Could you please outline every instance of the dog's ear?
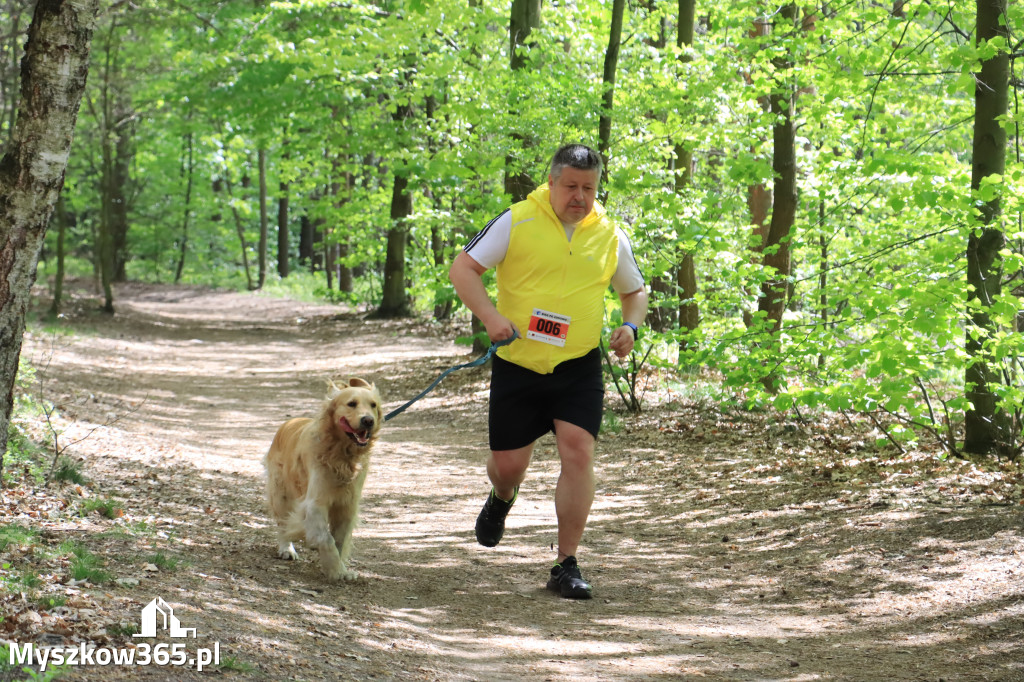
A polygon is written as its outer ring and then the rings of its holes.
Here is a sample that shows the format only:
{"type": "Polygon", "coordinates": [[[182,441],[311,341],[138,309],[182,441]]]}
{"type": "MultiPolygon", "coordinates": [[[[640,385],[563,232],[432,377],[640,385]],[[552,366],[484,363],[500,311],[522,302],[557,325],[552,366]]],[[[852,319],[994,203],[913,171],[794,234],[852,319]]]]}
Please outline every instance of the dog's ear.
{"type": "MultiPolygon", "coordinates": [[[[337,386],[332,380],[329,379],[326,381],[327,385],[327,399],[332,399],[341,393],[342,389],[337,386]]],[[[348,386],[343,382],[342,382],[343,386],[348,386]]]]}
{"type": "Polygon", "coordinates": [[[374,389],[374,385],[360,378],[356,377],[351,377],[348,382],[348,385],[352,387],[359,387],[368,388],[372,390],[374,389]]]}

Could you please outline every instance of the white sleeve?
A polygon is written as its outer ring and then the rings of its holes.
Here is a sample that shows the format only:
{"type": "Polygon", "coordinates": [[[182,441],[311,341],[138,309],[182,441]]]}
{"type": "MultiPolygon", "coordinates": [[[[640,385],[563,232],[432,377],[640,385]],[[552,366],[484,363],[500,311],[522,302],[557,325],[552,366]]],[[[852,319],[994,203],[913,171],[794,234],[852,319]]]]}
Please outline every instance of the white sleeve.
{"type": "Polygon", "coordinates": [[[504,260],[509,246],[512,223],[510,210],[506,210],[488,223],[464,248],[464,252],[486,269],[492,268],[504,260]]]}
{"type": "Polygon", "coordinates": [[[644,287],[645,283],[634,256],[628,237],[620,228],[616,227],[616,231],[619,239],[617,268],[612,278],[612,285],[616,292],[623,294],[632,293],[644,287]]]}

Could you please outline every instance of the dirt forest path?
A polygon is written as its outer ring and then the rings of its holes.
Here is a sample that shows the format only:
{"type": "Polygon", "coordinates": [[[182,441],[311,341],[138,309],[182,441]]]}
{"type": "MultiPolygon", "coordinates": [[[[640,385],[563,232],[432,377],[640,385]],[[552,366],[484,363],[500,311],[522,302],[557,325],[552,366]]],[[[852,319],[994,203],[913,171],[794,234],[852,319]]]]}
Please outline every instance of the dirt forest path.
{"type": "MultiPolygon", "coordinates": [[[[82,494],[109,495],[124,505],[124,516],[110,521],[93,514],[84,528],[51,515],[45,537],[82,536],[118,581],[74,588],[88,594],[105,619],[137,624],[142,607],[158,596],[169,602],[182,625],[198,630],[188,647],[219,647],[223,665],[200,673],[189,667],[74,667],[64,680],[254,679],[263,680],[1024,680],[1024,524],[1018,496],[987,499],[976,483],[1006,491],[1021,481],[1014,472],[896,460],[865,467],[871,445],[830,425],[797,425],[718,412],[696,398],[670,396],[640,421],[621,417],[598,445],[598,492],[580,559],[596,597],[586,603],[563,600],[544,589],[555,534],[553,496],[558,466],[550,437],[543,440],[501,546],[488,550],[476,544],[472,525],[485,494],[486,370],[451,374],[437,391],[386,426],[374,453],[352,565],[362,576],[355,584],[325,585],[312,552],[299,545],[299,562],[278,561],[263,498],[262,458],[279,423],[315,410],[327,376],[362,376],[378,383],[389,410],[417,393],[445,368],[469,358],[453,331],[411,321],[375,322],[339,307],[191,288],[128,284],[117,289],[117,315],[104,317],[87,298],[72,301],[67,336],[29,335],[24,352],[41,370],[47,396],[61,406],[69,441],[114,418],[71,449],[93,482],[82,494]],[[155,571],[146,557],[158,551],[181,562],[155,571]]],[[[131,646],[128,635],[110,639],[106,646],[131,646]]]]}

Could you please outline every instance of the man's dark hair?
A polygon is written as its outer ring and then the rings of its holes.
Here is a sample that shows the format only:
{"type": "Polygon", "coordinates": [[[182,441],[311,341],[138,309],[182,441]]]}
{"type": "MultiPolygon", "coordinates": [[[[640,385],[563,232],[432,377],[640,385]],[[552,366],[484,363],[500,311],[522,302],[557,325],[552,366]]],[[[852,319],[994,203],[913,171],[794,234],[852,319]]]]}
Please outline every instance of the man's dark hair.
{"type": "Polygon", "coordinates": [[[557,181],[563,169],[568,166],[580,170],[597,170],[599,181],[602,173],[602,162],[599,154],[591,148],[581,144],[567,144],[558,149],[551,160],[550,171],[552,182],[557,181]]]}

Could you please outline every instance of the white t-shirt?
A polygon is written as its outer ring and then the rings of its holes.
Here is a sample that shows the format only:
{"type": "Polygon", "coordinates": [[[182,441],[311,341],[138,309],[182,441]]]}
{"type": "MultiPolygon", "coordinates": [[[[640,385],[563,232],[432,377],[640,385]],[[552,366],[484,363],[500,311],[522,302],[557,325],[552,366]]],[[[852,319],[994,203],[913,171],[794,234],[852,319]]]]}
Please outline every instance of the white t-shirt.
{"type": "MultiPolygon", "coordinates": [[[[484,268],[491,269],[503,261],[509,247],[512,224],[511,210],[506,210],[487,224],[464,248],[465,252],[484,268]]],[[[634,257],[628,237],[620,228],[614,227],[618,238],[618,265],[611,282],[615,292],[628,294],[643,288],[644,280],[634,257]]],[[[564,226],[570,243],[575,226],[564,226]]]]}

